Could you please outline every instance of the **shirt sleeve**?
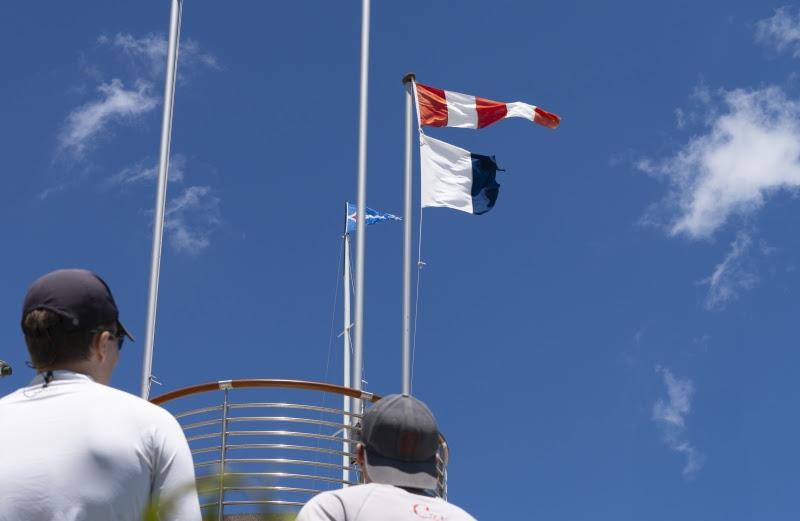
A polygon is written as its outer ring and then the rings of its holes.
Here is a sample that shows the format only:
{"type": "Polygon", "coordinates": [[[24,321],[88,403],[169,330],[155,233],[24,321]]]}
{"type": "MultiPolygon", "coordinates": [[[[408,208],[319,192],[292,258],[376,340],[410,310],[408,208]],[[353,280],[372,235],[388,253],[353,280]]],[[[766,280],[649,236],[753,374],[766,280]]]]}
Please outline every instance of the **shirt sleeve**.
{"type": "Polygon", "coordinates": [[[196,485],[193,462],[189,446],[180,425],[167,411],[161,410],[163,419],[154,434],[155,462],[154,460],[151,500],[159,503],[160,521],[202,521],[196,485]]]}
{"type": "Polygon", "coordinates": [[[295,521],[346,521],[346,517],[344,507],[340,499],[334,494],[330,492],[323,492],[312,498],[304,505],[298,514],[295,521]]]}

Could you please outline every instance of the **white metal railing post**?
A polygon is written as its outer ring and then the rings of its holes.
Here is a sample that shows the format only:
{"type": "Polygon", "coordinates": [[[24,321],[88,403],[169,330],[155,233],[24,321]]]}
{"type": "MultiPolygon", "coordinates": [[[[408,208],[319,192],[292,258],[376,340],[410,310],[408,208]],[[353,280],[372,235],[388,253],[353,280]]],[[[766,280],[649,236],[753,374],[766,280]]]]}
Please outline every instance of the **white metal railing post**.
{"type": "Polygon", "coordinates": [[[223,520],[224,509],[225,485],[225,463],[227,448],[228,415],[229,413],[229,388],[225,388],[222,411],[222,423],[220,453],[219,480],[218,511],[218,515],[217,519],[223,520]]]}

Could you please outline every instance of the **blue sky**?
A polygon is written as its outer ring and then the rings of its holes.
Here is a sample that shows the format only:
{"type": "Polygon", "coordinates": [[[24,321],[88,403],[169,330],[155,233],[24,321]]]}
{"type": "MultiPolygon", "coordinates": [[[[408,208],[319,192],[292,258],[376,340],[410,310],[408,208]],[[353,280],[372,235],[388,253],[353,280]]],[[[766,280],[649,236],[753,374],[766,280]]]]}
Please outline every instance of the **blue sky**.
{"type": "MultiPolygon", "coordinates": [[[[771,2],[559,2],[374,2],[369,93],[368,205],[402,214],[404,74],[413,70],[422,83],[497,100],[534,103],[564,118],[556,132],[514,119],[480,130],[432,129],[429,135],[498,159],[501,190],[496,208],[481,217],[443,209],[425,209],[422,275],[413,390],[434,409],[453,449],[449,497],[479,518],[707,520],[787,519],[797,514],[800,458],[796,387],[799,240],[789,223],[798,222],[800,176],[800,10],[771,2]]],[[[360,2],[185,2],[154,372],[166,390],[210,380],[250,377],[295,378],[339,382],[341,365],[337,284],[344,201],[356,199],[360,2]]],[[[28,380],[18,309],[30,281],[59,267],[88,267],[111,283],[127,327],[143,339],[163,83],[164,36],[168,23],[167,2],[13,2],[0,6],[0,58],[5,65],[0,131],[5,187],[0,193],[0,220],[4,245],[0,306],[0,357],[14,364],[15,376],[0,381],[3,395],[28,380]]],[[[384,394],[399,390],[402,227],[391,223],[367,230],[365,361],[368,389],[384,394]]],[[[114,384],[138,394],[142,340],[125,348],[114,384]]]]}

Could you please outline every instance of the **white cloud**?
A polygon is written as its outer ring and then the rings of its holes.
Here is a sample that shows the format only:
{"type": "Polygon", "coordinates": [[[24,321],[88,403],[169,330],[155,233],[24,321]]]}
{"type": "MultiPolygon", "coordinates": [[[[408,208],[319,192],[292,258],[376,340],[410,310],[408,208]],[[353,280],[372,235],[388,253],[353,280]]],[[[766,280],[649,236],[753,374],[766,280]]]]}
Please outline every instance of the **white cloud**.
{"type": "MultiPolygon", "coordinates": [[[[119,50],[129,64],[141,67],[135,73],[134,88],[126,88],[122,80],[116,78],[107,83],[102,81],[102,73],[82,59],[82,63],[90,77],[100,82],[97,88],[99,97],[75,109],[68,115],[58,138],[58,151],[71,153],[76,159],[82,159],[94,141],[108,132],[113,123],[135,120],[158,106],[160,99],[153,95],[154,84],[164,73],[167,45],[164,36],[149,34],[139,38],[121,33],[111,37],[103,35],[98,38],[98,43],[119,50]]],[[[180,252],[195,254],[209,247],[212,233],[220,224],[220,202],[210,186],[188,186],[178,189],[178,195],[168,201],[165,213],[165,233],[169,244],[180,252]]],[[[126,187],[154,181],[157,175],[157,165],[146,160],[124,168],[106,180],[105,186],[126,187]]],[[[199,44],[192,40],[181,41],[180,66],[183,70],[199,65],[218,69],[217,59],[211,54],[201,51],[199,44]]],[[[187,159],[181,154],[174,154],[170,159],[170,180],[180,186],[185,178],[187,159]]],[[[65,184],[42,191],[40,198],[45,198],[56,191],[64,190],[65,184]]]]}
{"type": "Polygon", "coordinates": [[[699,76],[698,80],[691,93],[690,98],[702,104],[707,104],[711,102],[712,97],[712,93],[703,76],[699,76]]]}
{"type": "Polygon", "coordinates": [[[789,52],[796,58],[800,58],[800,8],[793,14],[790,8],[786,7],[775,9],[774,15],[769,18],[758,21],[756,25],[756,41],[760,43],[771,47],[780,52],[789,52]]]}
{"type": "Polygon", "coordinates": [[[634,342],[636,345],[640,345],[645,335],[647,328],[647,326],[641,326],[635,333],[633,338],[634,342]]]}
{"type": "Polygon", "coordinates": [[[676,108],[675,110],[676,124],[677,128],[681,129],[686,126],[686,121],[687,117],[684,112],[682,108],[676,108]]]}
{"type": "Polygon", "coordinates": [[[754,287],[758,282],[758,278],[754,272],[747,267],[744,261],[746,255],[752,244],[751,234],[741,231],[731,245],[731,249],[720,264],[716,266],[710,276],[701,283],[707,284],[709,288],[704,304],[707,310],[720,310],[731,300],[737,297],[739,292],[754,287]]]}
{"type": "Polygon", "coordinates": [[[744,217],[754,214],[763,206],[768,197],[781,190],[797,191],[800,184],[800,104],[787,98],[778,86],[752,90],[738,89],[721,93],[725,109],[719,112],[709,109],[708,127],[704,133],[694,137],[674,155],[662,161],[642,160],[636,165],[643,171],[666,178],[672,187],[671,193],[659,204],[653,206],[645,217],[645,222],[665,224],[672,236],[682,234],[694,239],[709,238],[734,215],[744,217]]]}
{"type": "Polygon", "coordinates": [[[214,69],[219,69],[220,67],[217,58],[212,54],[201,50],[199,43],[194,40],[188,39],[180,43],[179,51],[179,55],[187,65],[192,65],[196,64],[205,66],[214,69]]]}
{"type": "Polygon", "coordinates": [[[686,457],[686,462],[681,472],[686,479],[693,479],[705,463],[705,458],[687,438],[686,418],[691,410],[691,401],[696,388],[690,379],[682,379],[677,377],[668,369],[657,365],[656,372],[662,374],[667,390],[668,401],[658,399],[653,408],[652,419],[659,426],[664,443],[672,450],[686,457]]]}
{"type": "Polygon", "coordinates": [[[691,398],[695,391],[694,384],[688,379],[683,380],[676,378],[669,369],[657,366],[656,371],[662,374],[667,390],[669,401],[658,400],[655,405],[653,411],[653,420],[660,421],[685,430],[685,419],[691,410],[691,398]]]}
{"type": "Polygon", "coordinates": [[[66,183],[60,183],[53,186],[47,188],[38,193],[37,198],[40,200],[44,200],[53,195],[54,194],[64,191],[67,187],[66,183]]]}
{"type": "Polygon", "coordinates": [[[77,108],[68,115],[59,138],[59,148],[64,151],[69,151],[80,158],[94,139],[108,129],[109,124],[116,120],[133,119],[146,113],[156,107],[157,101],[151,92],[151,85],[146,82],[137,81],[134,89],[126,89],[120,79],[114,79],[109,83],[102,83],[97,87],[101,97],[77,108]]]}
{"type": "Polygon", "coordinates": [[[705,457],[692,445],[687,442],[681,442],[670,446],[671,449],[678,453],[683,454],[686,458],[686,464],[682,470],[682,474],[685,478],[690,480],[694,478],[699,471],[701,470],[705,463],[705,457]]]}
{"type": "MultiPolygon", "coordinates": [[[[187,160],[183,154],[177,153],[171,157],[170,164],[169,181],[179,186],[170,189],[178,189],[177,196],[168,200],[165,216],[164,230],[168,243],[180,253],[196,254],[207,248],[211,242],[211,235],[220,223],[220,202],[210,186],[190,186],[183,188],[182,184],[185,179],[187,160]]],[[[133,166],[125,168],[108,180],[107,187],[125,188],[143,184],[152,186],[157,176],[157,165],[147,162],[140,162],[133,166]]]]}
{"type": "MultiPolygon", "coordinates": [[[[163,76],[167,53],[167,38],[162,34],[147,34],[139,38],[130,34],[118,33],[113,36],[101,35],[98,39],[98,43],[112,47],[120,50],[126,55],[145,64],[149,73],[155,76],[163,76]]],[[[179,49],[179,69],[182,70],[199,65],[215,69],[220,67],[214,54],[202,51],[198,42],[190,38],[180,42],[179,49]]]]}
{"type": "MultiPolygon", "coordinates": [[[[107,184],[112,185],[124,186],[134,184],[141,181],[147,181],[156,179],[158,171],[158,165],[141,162],[132,166],[126,167],[110,178],[107,184]]],[[[169,182],[179,182],[183,181],[186,167],[186,157],[180,153],[172,155],[169,164],[169,182]]]]}
{"type": "MultiPolygon", "coordinates": [[[[131,120],[152,110],[158,105],[160,98],[153,95],[153,80],[163,77],[167,48],[166,40],[163,35],[147,34],[139,39],[129,34],[119,33],[111,37],[102,34],[98,39],[98,43],[118,49],[130,60],[139,61],[147,67],[147,74],[133,81],[134,88],[126,88],[122,80],[116,77],[109,82],[100,81],[103,75],[97,68],[87,62],[85,56],[81,56],[82,66],[89,76],[100,82],[97,88],[99,97],[75,109],[68,115],[58,138],[59,150],[71,152],[76,158],[82,158],[92,141],[106,131],[112,122],[122,120],[131,120]]],[[[217,60],[212,54],[202,51],[196,41],[189,39],[181,42],[180,53],[180,67],[182,71],[197,65],[218,68],[217,60]]],[[[139,174],[147,176],[148,172],[140,170],[139,174]]]]}
{"type": "Polygon", "coordinates": [[[203,250],[209,246],[211,233],[219,226],[220,222],[219,200],[208,186],[189,186],[179,196],[168,203],[165,213],[165,228],[170,244],[180,252],[195,254],[203,250]]]}
{"type": "Polygon", "coordinates": [[[167,53],[167,40],[162,36],[157,36],[153,34],[148,34],[141,38],[136,38],[129,34],[119,33],[112,37],[105,35],[98,36],[98,43],[114,47],[122,51],[131,57],[145,60],[151,64],[163,64],[167,53]]]}

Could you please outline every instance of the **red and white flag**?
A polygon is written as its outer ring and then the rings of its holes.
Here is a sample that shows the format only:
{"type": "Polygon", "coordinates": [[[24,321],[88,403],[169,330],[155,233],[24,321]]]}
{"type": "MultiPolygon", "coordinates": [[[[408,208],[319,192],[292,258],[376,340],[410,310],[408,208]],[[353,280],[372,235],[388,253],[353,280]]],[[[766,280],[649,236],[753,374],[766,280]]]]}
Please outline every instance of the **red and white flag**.
{"type": "Polygon", "coordinates": [[[420,126],[471,128],[482,128],[502,119],[510,117],[522,117],[554,130],[560,123],[560,117],[536,106],[521,102],[504,103],[478,97],[440,89],[417,83],[416,88],[419,113],[420,126]]]}

